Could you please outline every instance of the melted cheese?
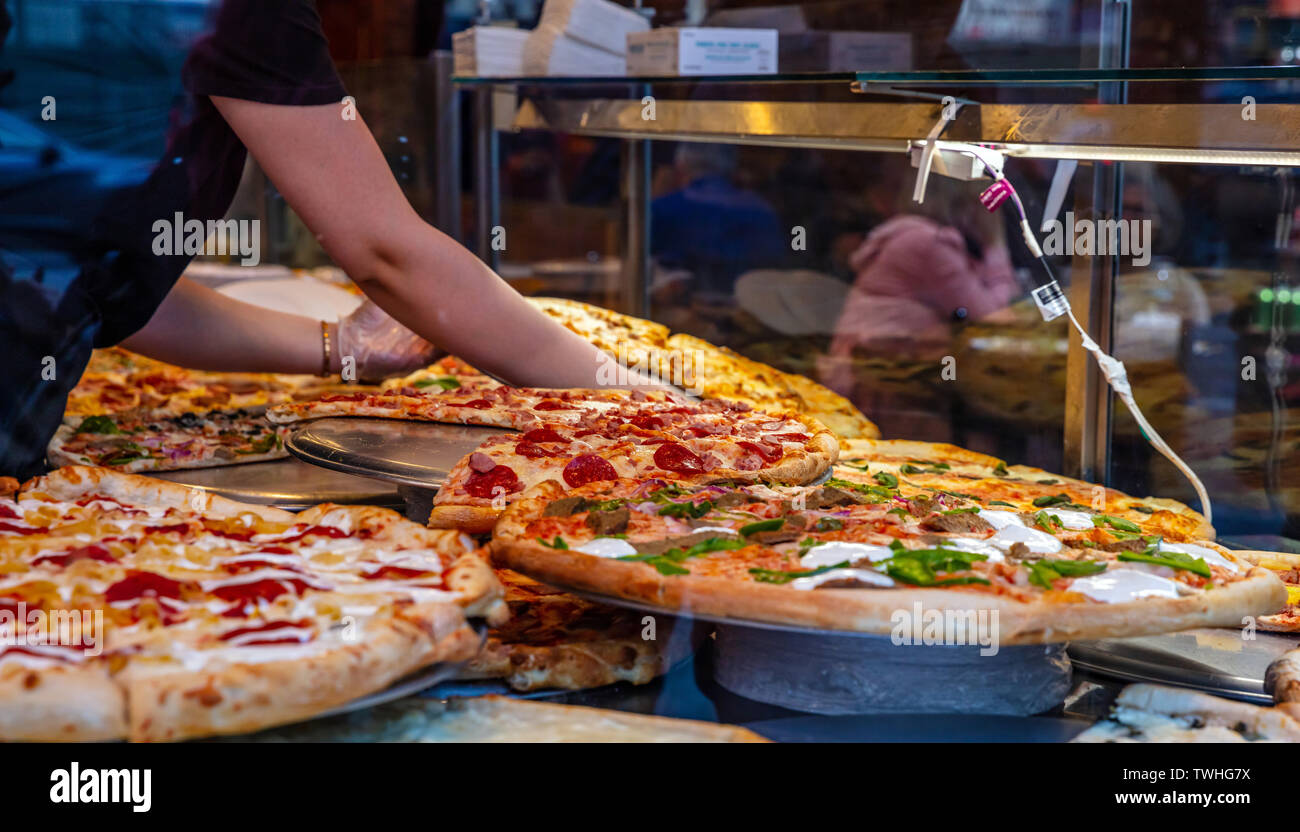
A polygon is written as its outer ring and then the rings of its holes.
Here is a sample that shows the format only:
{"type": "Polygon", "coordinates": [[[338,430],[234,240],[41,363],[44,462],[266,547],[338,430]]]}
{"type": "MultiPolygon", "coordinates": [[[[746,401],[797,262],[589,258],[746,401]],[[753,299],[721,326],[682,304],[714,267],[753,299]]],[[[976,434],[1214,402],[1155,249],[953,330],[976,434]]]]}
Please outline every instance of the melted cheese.
{"type": "Polygon", "coordinates": [[[624,539],[604,537],[594,539],[574,548],[574,551],[602,558],[614,558],[637,554],[637,550],[624,539]]]}
{"type": "Polygon", "coordinates": [[[1106,603],[1117,603],[1152,597],[1173,598],[1179,597],[1181,585],[1170,579],[1135,569],[1123,568],[1110,570],[1096,575],[1082,577],[1074,580],[1069,587],[1071,591],[1078,592],[1094,600],[1106,603]]]}
{"type": "Polygon", "coordinates": [[[830,541],[811,547],[800,560],[801,567],[809,568],[818,568],[844,562],[855,562],[863,560],[869,560],[874,563],[891,557],[894,553],[889,547],[843,541],[830,541]]]}
{"type": "Polygon", "coordinates": [[[828,582],[844,580],[853,580],[879,587],[891,587],[896,584],[891,578],[874,570],[847,568],[842,568],[830,570],[814,576],[798,578],[790,582],[790,587],[797,590],[812,590],[828,582]]]}

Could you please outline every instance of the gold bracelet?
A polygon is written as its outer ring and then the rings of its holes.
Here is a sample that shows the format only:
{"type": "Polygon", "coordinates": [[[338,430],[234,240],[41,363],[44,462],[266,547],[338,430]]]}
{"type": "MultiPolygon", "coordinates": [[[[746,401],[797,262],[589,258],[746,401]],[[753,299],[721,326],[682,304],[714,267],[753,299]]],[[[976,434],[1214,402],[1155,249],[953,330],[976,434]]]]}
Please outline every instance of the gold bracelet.
{"type": "Polygon", "coordinates": [[[322,377],[327,377],[331,375],[331,343],[327,320],[321,320],[322,350],[322,367],[319,375],[322,377]]]}

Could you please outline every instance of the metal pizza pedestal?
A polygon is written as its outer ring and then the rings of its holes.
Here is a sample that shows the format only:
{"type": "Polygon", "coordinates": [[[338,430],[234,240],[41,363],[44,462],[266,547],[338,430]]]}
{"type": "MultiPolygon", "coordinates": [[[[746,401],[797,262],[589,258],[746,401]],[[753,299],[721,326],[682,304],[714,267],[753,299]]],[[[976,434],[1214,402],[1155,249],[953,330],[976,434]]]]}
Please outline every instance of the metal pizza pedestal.
{"type": "Polygon", "coordinates": [[[1081,669],[1131,682],[1149,682],[1193,688],[1226,697],[1257,703],[1270,704],[1273,698],[1264,691],[1264,675],[1270,663],[1288,650],[1300,645],[1300,636],[1257,631],[1249,634],[1232,629],[1197,629],[1163,635],[1073,643],[1068,649],[1071,660],[1081,669]]]}
{"type": "Polygon", "coordinates": [[[1041,713],[1062,704],[1071,684],[1071,665],[1063,644],[1002,647],[984,656],[979,645],[894,644],[889,636],[807,628],[670,609],[613,596],[565,588],[587,600],[685,619],[694,618],[715,624],[713,678],[722,688],[748,699],[797,711],[827,715],[913,714],[930,713],[1024,716],[1041,713]]]}
{"type": "Polygon", "coordinates": [[[718,627],[715,634],[715,679],[722,687],[747,698],[799,711],[827,715],[850,715],[903,713],[1029,715],[1044,712],[1060,704],[1068,692],[1072,672],[1063,645],[1005,646],[984,656],[980,645],[896,645],[889,637],[727,625],[718,627]]]}
{"type": "Polygon", "coordinates": [[[391,483],[406,505],[406,514],[412,520],[423,523],[428,518],[432,499],[454,465],[486,439],[500,434],[502,429],[404,420],[334,417],[307,422],[293,432],[286,442],[286,448],[296,459],[335,472],[391,483]]]}
{"type": "Polygon", "coordinates": [[[249,464],[160,472],[153,476],[243,502],[273,506],[289,510],[300,510],[325,502],[345,504],[369,504],[399,508],[405,503],[397,488],[372,479],[341,473],[305,463],[291,457],[284,459],[249,464]]]}

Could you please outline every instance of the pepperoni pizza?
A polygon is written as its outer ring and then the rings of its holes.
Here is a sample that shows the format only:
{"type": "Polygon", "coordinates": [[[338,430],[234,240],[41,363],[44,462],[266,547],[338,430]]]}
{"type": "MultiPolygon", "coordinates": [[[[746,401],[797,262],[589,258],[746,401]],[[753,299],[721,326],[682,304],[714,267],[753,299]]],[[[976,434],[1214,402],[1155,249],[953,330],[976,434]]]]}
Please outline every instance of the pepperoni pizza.
{"type": "Polygon", "coordinates": [[[825,473],[836,458],[839,443],[825,428],[812,421],[789,414],[772,415],[749,409],[747,405],[717,400],[691,403],[668,398],[628,398],[614,408],[582,409],[569,418],[534,422],[528,430],[489,438],[454,466],[434,500],[429,526],[481,533],[489,530],[502,510],[530,486],[553,478],[572,488],[622,477],[661,477],[684,483],[701,483],[721,480],[808,483],[825,473]]]}

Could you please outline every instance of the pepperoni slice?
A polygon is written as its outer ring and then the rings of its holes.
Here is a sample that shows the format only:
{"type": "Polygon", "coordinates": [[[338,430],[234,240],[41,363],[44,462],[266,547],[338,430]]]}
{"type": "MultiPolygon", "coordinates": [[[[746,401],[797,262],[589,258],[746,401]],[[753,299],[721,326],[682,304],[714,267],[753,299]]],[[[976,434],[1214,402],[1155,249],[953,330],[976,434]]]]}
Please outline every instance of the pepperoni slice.
{"type": "Polygon", "coordinates": [[[780,460],[784,454],[784,450],[778,445],[774,446],[768,443],[762,442],[753,442],[742,440],[736,444],[755,453],[767,462],[770,463],[780,460]]]}
{"type": "Polygon", "coordinates": [[[653,414],[645,413],[639,413],[631,419],[631,424],[639,428],[646,430],[653,430],[665,428],[666,423],[662,418],[653,414]]]}
{"type": "Polygon", "coordinates": [[[499,464],[490,470],[482,473],[476,472],[472,473],[465,483],[465,490],[471,496],[481,498],[491,498],[496,496],[498,487],[505,490],[501,493],[511,493],[522,489],[515,472],[508,466],[499,464]]]}
{"type": "Polygon", "coordinates": [[[602,457],[594,454],[582,454],[571,460],[565,467],[563,471],[563,478],[568,485],[574,488],[592,482],[617,479],[618,475],[611,463],[602,457]]]}
{"type": "Polygon", "coordinates": [[[563,456],[566,452],[562,449],[549,450],[535,443],[521,441],[515,447],[516,453],[526,458],[533,459],[563,456]]]}
{"type": "Polygon", "coordinates": [[[693,425],[684,429],[695,437],[707,437],[727,434],[731,433],[731,426],[725,426],[693,425]]]}
{"type": "Polygon", "coordinates": [[[692,474],[703,473],[705,469],[702,459],[687,447],[676,442],[666,442],[657,449],[654,455],[654,461],[657,467],[665,470],[683,474],[692,474]]]}
{"type": "Polygon", "coordinates": [[[548,427],[543,427],[530,430],[522,434],[522,440],[533,443],[544,442],[570,442],[565,437],[553,429],[548,427]]]}
{"type": "Polygon", "coordinates": [[[69,563],[79,560],[91,560],[103,562],[116,562],[109,550],[101,545],[94,544],[86,546],[74,548],[62,554],[41,556],[32,561],[32,566],[49,563],[65,568],[69,563]]]}
{"type": "Polygon", "coordinates": [[[110,603],[150,597],[180,598],[183,583],[155,573],[144,571],[137,571],[108,587],[105,593],[105,600],[110,603]]]}
{"type": "Polygon", "coordinates": [[[328,394],[321,397],[319,401],[326,402],[360,402],[370,398],[371,394],[361,393],[353,394],[328,394]]]}
{"type": "Polygon", "coordinates": [[[563,410],[572,410],[577,408],[555,399],[546,399],[533,406],[534,410],[548,411],[563,410]]]}
{"type": "Polygon", "coordinates": [[[0,517],[15,519],[19,519],[19,515],[16,510],[4,505],[0,505],[0,517]]]}
{"type": "Polygon", "coordinates": [[[782,441],[806,443],[810,438],[808,435],[801,433],[782,433],[778,434],[773,434],[770,438],[782,441]]]}
{"type": "Polygon", "coordinates": [[[0,521],[0,532],[11,532],[23,535],[30,535],[44,533],[49,530],[41,527],[26,527],[18,526],[0,521]]]}
{"type": "Polygon", "coordinates": [[[481,398],[463,402],[449,402],[446,406],[478,409],[489,409],[493,407],[493,403],[486,399],[481,398]]]}

